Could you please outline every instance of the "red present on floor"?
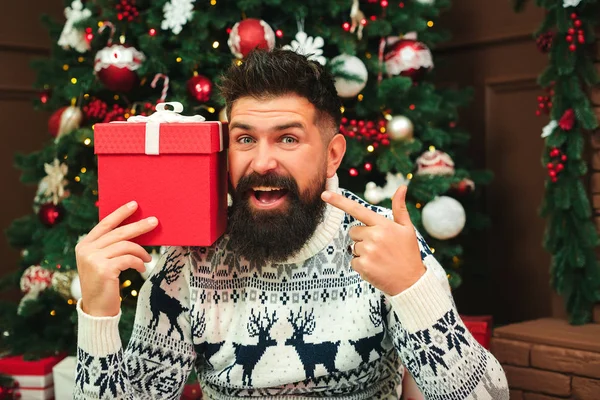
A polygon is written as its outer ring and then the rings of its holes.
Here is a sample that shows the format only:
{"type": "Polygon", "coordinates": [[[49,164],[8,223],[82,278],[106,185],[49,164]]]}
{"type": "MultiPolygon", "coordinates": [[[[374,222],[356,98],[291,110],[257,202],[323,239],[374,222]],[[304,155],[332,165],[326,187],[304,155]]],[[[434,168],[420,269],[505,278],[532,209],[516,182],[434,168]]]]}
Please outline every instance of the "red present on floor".
{"type": "Polygon", "coordinates": [[[162,103],[157,105],[157,112],[148,117],[132,117],[126,122],[98,123],[94,128],[94,145],[98,160],[98,175],[99,215],[101,219],[128,202],[134,200],[138,202],[138,209],[124,224],[152,216],[158,217],[159,225],[153,230],[133,240],[141,245],[209,246],[225,232],[227,217],[227,128],[219,122],[205,122],[201,116],[183,116],[179,114],[183,108],[180,103],[162,103]],[[165,109],[165,105],[174,106],[174,111],[165,109]]]}
{"type": "Polygon", "coordinates": [[[492,333],[493,322],[493,318],[489,315],[479,316],[467,316],[461,315],[461,318],[467,328],[471,333],[476,340],[485,348],[489,350],[492,333]]]}
{"type": "Polygon", "coordinates": [[[20,395],[20,400],[44,400],[54,398],[54,387],[52,369],[58,363],[66,356],[64,354],[59,356],[55,356],[43,358],[35,361],[25,361],[22,356],[12,356],[0,358],[0,373],[11,376],[18,385],[18,389],[14,391],[20,395]]]}

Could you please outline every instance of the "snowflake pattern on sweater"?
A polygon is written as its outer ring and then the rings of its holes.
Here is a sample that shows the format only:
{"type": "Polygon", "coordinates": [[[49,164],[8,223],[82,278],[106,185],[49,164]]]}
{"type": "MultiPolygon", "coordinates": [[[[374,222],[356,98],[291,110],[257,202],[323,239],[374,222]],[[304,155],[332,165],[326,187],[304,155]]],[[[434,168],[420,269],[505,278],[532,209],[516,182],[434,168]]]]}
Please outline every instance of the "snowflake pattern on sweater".
{"type": "MultiPolygon", "coordinates": [[[[278,398],[301,399],[327,398],[346,399],[399,399],[406,367],[426,399],[445,400],[479,399],[508,400],[507,381],[497,360],[477,343],[460,320],[453,302],[444,270],[437,262],[422,237],[418,235],[420,251],[427,272],[415,285],[397,296],[386,296],[352,271],[349,229],[361,223],[350,216],[329,206],[325,219],[314,235],[320,235],[326,223],[336,228],[310,257],[281,264],[252,265],[228,249],[228,237],[224,236],[209,248],[170,248],[140,291],[134,331],[126,350],[121,349],[117,328],[118,318],[95,318],[84,314],[79,306],[79,338],[76,399],[178,399],[191,369],[196,368],[205,397],[211,399],[278,398]],[[109,332],[113,340],[99,340],[102,332],[109,332]]],[[[348,191],[340,191],[346,196],[391,219],[391,210],[370,205],[348,191]]]]}

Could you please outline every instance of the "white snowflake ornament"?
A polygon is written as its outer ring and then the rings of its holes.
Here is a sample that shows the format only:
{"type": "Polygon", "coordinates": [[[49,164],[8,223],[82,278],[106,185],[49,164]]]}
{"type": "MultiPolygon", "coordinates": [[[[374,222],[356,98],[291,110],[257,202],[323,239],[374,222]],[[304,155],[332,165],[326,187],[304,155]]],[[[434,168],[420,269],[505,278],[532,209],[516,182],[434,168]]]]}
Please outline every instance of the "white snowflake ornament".
{"type": "Polygon", "coordinates": [[[372,204],[377,204],[384,200],[393,198],[396,191],[400,186],[406,186],[410,184],[410,180],[405,177],[402,173],[391,174],[389,171],[386,176],[386,183],[384,187],[379,187],[373,182],[367,183],[364,194],[366,200],[372,204]]]}
{"type": "Polygon", "coordinates": [[[181,32],[184,25],[192,19],[194,10],[194,4],[195,0],[171,0],[165,4],[163,8],[164,18],[161,24],[161,28],[164,30],[170,29],[173,34],[177,35],[181,32]]]}
{"type": "Polygon", "coordinates": [[[323,55],[323,50],[324,42],[323,38],[319,36],[315,37],[308,36],[306,32],[300,30],[296,35],[294,40],[292,40],[290,45],[283,46],[283,50],[291,50],[299,54],[304,55],[310,60],[316,61],[322,65],[325,65],[326,59],[323,55]]]}
{"type": "Polygon", "coordinates": [[[40,182],[40,188],[43,188],[43,195],[51,197],[52,201],[55,205],[65,196],[65,188],[67,181],[65,178],[68,172],[68,168],[66,164],[60,163],[58,159],[54,159],[52,164],[44,163],[44,169],[47,175],[40,182]]]}
{"type": "Polygon", "coordinates": [[[543,127],[541,137],[544,138],[545,138],[551,135],[558,126],[558,124],[556,120],[551,120],[547,125],[543,127]]]}
{"type": "Polygon", "coordinates": [[[73,48],[80,53],[84,53],[90,49],[90,45],[85,36],[85,32],[74,28],[74,24],[91,16],[91,11],[83,8],[83,5],[80,0],[74,0],[69,7],[65,7],[64,14],[67,19],[64,26],[58,41],[57,44],[65,49],[73,48]]]}
{"type": "Polygon", "coordinates": [[[581,0],[563,0],[563,8],[572,7],[576,7],[580,4],[581,0]]]}

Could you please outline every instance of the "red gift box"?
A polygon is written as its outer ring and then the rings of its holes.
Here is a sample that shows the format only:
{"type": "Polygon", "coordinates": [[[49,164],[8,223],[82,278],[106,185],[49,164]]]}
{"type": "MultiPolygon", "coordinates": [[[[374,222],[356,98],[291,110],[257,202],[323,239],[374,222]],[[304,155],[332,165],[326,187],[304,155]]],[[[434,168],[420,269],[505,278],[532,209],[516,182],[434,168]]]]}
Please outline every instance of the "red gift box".
{"type": "MultiPolygon", "coordinates": [[[[98,157],[98,174],[99,214],[101,219],[132,199],[138,202],[138,210],[122,224],[126,224],[151,216],[157,216],[159,225],[152,231],[133,239],[137,244],[148,246],[210,246],[225,232],[227,217],[227,157],[226,153],[227,129],[218,122],[167,122],[179,116],[176,112],[163,109],[165,102],[156,106],[159,111],[142,122],[118,122],[96,124],[94,130],[95,152],[98,157]]],[[[183,109],[179,103],[173,103],[179,106],[175,111],[183,109]]]]}
{"type": "Polygon", "coordinates": [[[485,348],[489,350],[491,341],[493,321],[493,317],[488,315],[482,316],[467,316],[461,315],[461,319],[467,328],[471,333],[476,340],[485,348]]]}
{"type": "Polygon", "coordinates": [[[63,355],[47,357],[34,361],[25,361],[22,356],[12,356],[0,358],[0,373],[11,376],[18,384],[18,388],[15,392],[20,394],[20,400],[42,400],[54,398],[53,374],[51,369],[63,359],[67,355],[63,355]]]}

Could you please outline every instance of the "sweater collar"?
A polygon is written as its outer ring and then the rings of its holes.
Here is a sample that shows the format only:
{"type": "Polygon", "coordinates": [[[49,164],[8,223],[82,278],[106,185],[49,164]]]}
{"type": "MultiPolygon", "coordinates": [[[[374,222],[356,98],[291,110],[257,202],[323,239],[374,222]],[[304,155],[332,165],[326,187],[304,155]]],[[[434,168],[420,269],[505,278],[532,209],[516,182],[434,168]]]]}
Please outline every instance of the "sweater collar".
{"type": "MultiPolygon", "coordinates": [[[[300,250],[284,262],[279,264],[295,264],[300,263],[310,258],[315,255],[331,242],[338,231],[345,215],[343,211],[326,203],[323,219],[316,228],[314,233],[300,250]]],[[[339,181],[336,174],[332,178],[328,178],[326,184],[326,189],[337,193],[341,193],[339,186],[339,181]]]]}

